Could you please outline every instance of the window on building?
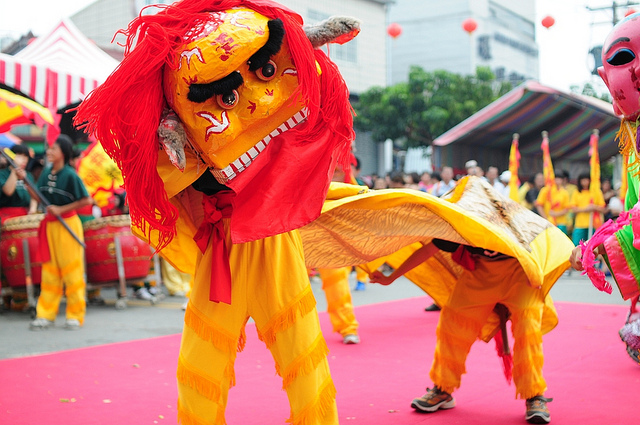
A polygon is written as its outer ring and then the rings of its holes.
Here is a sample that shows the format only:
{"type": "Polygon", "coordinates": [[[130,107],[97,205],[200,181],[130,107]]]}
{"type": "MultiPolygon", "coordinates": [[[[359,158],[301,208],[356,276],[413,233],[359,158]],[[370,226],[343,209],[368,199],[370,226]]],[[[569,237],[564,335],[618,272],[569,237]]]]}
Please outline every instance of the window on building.
{"type": "MultiPolygon", "coordinates": [[[[341,61],[353,63],[357,63],[357,39],[354,39],[343,45],[335,44],[331,44],[328,46],[329,56],[335,61],[341,61]]],[[[331,16],[330,15],[313,9],[308,10],[307,24],[315,24],[327,19],[331,16]]]]}

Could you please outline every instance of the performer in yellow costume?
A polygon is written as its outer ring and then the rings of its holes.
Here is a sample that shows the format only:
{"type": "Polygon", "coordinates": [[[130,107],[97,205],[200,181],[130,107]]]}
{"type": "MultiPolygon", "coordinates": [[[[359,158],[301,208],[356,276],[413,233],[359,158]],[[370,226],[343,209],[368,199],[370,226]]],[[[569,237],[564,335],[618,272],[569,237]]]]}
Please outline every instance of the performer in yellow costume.
{"type": "Polygon", "coordinates": [[[562,187],[563,179],[562,174],[558,174],[555,178],[555,186],[546,186],[541,189],[536,202],[536,206],[538,211],[541,216],[547,218],[551,223],[555,225],[566,234],[568,234],[567,222],[569,209],[571,205],[568,192],[562,187]]]}
{"type": "Polygon", "coordinates": [[[30,323],[30,330],[43,330],[53,325],[63,293],[66,295],[66,317],[65,328],[72,330],[79,329],[83,324],[86,311],[84,269],[84,249],[55,217],[61,217],[66,223],[68,227],[79,239],[83,241],[83,228],[76,211],[85,206],[91,204],[91,200],[82,181],[68,164],[72,154],[72,142],[67,136],[61,135],[47,150],[47,160],[51,165],[42,172],[36,186],[41,193],[52,204],[47,207],[47,213],[41,223],[39,233],[40,258],[42,262],[41,291],[36,308],[37,318],[30,323]]]}
{"type": "MultiPolygon", "coordinates": [[[[361,187],[333,184],[322,214],[318,219],[301,229],[307,264],[311,267],[336,267],[346,264],[362,264],[374,274],[372,281],[387,279],[374,272],[381,263],[386,261],[398,270],[392,278],[404,273],[430,295],[438,305],[443,306],[438,329],[438,341],[431,376],[436,386],[423,397],[413,401],[412,406],[421,411],[431,411],[456,405],[450,393],[459,386],[468,350],[476,337],[486,341],[503,334],[496,331],[510,312],[515,338],[513,370],[516,386],[516,396],[527,400],[526,420],[535,423],[547,423],[551,419],[543,395],[547,385],[542,375],[542,335],[557,326],[557,316],[548,291],[568,266],[568,252],[572,242],[561,231],[542,218],[499,194],[478,178],[468,177],[461,180],[453,191],[443,199],[408,190],[382,190],[363,193],[361,187]]],[[[505,372],[510,377],[511,364],[504,350],[505,372]]],[[[504,338],[497,344],[503,348],[504,338]]]]}
{"type": "MultiPolygon", "coordinates": [[[[330,268],[321,268],[317,270],[322,281],[322,288],[327,300],[327,310],[334,332],[338,332],[343,338],[343,343],[348,344],[360,344],[360,339],[357,332],[359,324],[356,319],[349,284],[349,276],[352,270],[352,266],[348,266],[334,269],[330,268]]],[[[334,172],[332,181],[337,182],[344,182],[347,177],[342,167],[338,166],[334,172]]],[[[355,179],[352,175],[351,181],[355,184],[355,179]]],[[[362,273],[367,274],[364,270],[357,268],[362,273]]]]}
{"type": "Polygon", "coordinates": [[[298,228],[319,216],[336,162],[347,165],[353,135],[347,88],[335,65],[317,47],[331,41],[344,42],[356,35],[360,25],[352,19],[328,20],[319,28],[303,29],[300,16],[269,0],[185,0],[166,6],[157,14],[139,16],[129,25],[125,58],[117,70],[81,105],[76,121],[88,125],[123,172],[133,225],[137,233],[157,246],[162,256],[183,272],[194,273],[194,285],[187,311],[177,372],[179,389],[178,418],[182,424],[224,424],[228,390],[234,383],[234,359],[245,343],[244,328],[249,317],[254,318],[259,335],[271,351],[289,399],[292,424],[338,424],[335,390],[328,368],[326,344],[322,336],[307,273],[298,228]]]}
{"type": "Polygon", "coordinates": [[[322,283],[322,288],[325,294],[327,301],[327,309],[334,332],[338,332],[342,336],[344,344],[357,344],[361,342],[357,332],[359,324],[356,319],[349,284],[349,276],[353,267],[348,266],[334,269],[330,268],[322,268],[318,270],[322,283]]]}
{"type": "Polygon", "coordinates": [[[585,241],[591,237],[590,231],[597,230],[602,224],[602,214],[605,210],[605,203],[603,195],[600,190],[594,191],[590,191],[590,178],[589,174],[583,174],[578,177],[578,181],[580,190],[573,193],[570,203],[575,216],[574,228],[572,234],[572,238],[574,245],[578,246],[581,241],[585,241]]]}

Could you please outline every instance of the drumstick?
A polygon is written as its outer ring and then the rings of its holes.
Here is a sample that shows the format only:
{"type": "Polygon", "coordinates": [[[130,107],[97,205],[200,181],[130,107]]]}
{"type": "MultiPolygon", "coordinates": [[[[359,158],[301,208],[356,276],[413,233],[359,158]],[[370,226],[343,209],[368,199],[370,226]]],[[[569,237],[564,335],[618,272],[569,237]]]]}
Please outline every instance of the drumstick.
{"type": "MultiPolygon", "coordinates": [[[[25,178],[24,183],[28,185],[31,190],[37,195],[39,202],[43,204],[45,208],[51,204],[43,195],[36,186],[36,185],[27,178],[25,178]]],[[[72,230],[64,220],[61,216],[55,216],[57,219],[65,228],[76,241],[84,248],[86,248],[85,244],[72,230]]],[[[5,158],[13,168],[18,169],[17,165],[14,161],[15,154],[8,148],[3,148],[0,152],[5,158]]]]}

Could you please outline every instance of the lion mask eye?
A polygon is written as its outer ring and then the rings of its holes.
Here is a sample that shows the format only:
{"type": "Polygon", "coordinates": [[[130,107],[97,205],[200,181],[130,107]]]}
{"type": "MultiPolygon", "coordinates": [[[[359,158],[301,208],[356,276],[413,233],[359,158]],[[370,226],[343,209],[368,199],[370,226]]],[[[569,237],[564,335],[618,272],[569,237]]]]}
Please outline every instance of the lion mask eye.
{"type": "Polygon", "coordinates": [[[232,109],[238,104],[239,100],[239,95],[237,90],[233,90],[229,93],[221,94],[216,96],[216,100],[219,106],[224,109],[232,109]]]}
{"type": "Polygon", "coordinates": [[[256,74],[260,80],[269,81],[275,78],[277,70],[277,66],[274,61],[270,60],[264,65],[260,68],[256,70],[256,74]]]}

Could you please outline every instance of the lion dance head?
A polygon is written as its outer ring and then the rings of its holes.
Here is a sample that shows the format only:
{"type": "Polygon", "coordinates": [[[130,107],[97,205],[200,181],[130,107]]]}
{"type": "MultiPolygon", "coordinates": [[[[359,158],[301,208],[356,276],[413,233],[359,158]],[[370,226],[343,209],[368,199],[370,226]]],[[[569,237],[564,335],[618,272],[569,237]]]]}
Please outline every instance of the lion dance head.
{"type": "Polygon", "coordinates": [[[155,15],[140,14],[123,33],[127,36],[124,59],[116,71],[81,104],[75,120],[97,137],[122,171],[129,201],[132,224],[148,233],[152,229],[159,232],[159,248],[168,244],[175,233],[177,210],[170,202],[155,166],[163,149],[177,168],[184,169],[186,149],[192,151],[201,165],[209,170],[218,182],[235,192],[232,237],[235,243],[261,238],[304,225],[317,217],[336,163],[348,164],[353,137],[351,108],[348,101],[348,90],[334,63],[317,47],[328,42],[344,42],[359,33],[359,22],[349,18],[330,20],[317,27],[303,29],[301,16],[269,0],[185,0],[164,7],[155,15]],[[278,220],[265,216],[267,210],[279,209],[278,220]]]}

